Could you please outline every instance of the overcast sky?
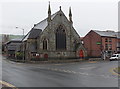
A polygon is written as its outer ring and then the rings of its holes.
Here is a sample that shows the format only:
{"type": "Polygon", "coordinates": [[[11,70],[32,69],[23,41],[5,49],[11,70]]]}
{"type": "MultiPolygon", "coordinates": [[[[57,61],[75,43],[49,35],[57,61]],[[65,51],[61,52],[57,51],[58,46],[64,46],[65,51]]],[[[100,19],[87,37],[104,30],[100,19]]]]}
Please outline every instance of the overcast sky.
{"type": "Polygon", "coordinates": [[[100,30],[111,30],[118,31],[118,0],[5,0],[1,0],[0,5],[0,13],[1,11],[0,17],[1,21],[0,22],[0,29],[2,30],[0,33],[17,34],[21,34],[22,36],[22,30],[20,29],[16,29],[15,26],[25,29],[25,35],[33,26],[33,25],[39,22],[47,17],[48,3],[48,1],[50,1],[51,5],[51,10],[52,14],[53,14],[59,10],[59,6],[61,6],[62,10],[68,18],[69,11],[69,7],[71,6],[73,18],[73,25],[76,30],[79,34],[80,36],[84,36],[91,30],[97,29],[100,30]]]}

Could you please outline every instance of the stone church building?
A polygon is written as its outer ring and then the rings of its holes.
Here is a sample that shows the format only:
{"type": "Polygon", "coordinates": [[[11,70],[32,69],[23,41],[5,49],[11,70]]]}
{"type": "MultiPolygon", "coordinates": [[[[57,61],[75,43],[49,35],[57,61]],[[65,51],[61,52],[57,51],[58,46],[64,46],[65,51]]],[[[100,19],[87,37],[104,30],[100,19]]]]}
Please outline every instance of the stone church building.
{"type": "Polygon", "coordinates": [[[71,58],[75,58],[86,57],[87,55],[87,53],[81,42],[79,34],[76,31],[73,26],[72,16],[71,9],[70,7],[69,10],[69,19],[67,19],[67,18],[61,9],[61,7],[60,5],[60,10],[55,13],[52,16],[51,14],[51,10],[50,5],[49,3],[48,10],[48,17],[37,24],[34,25],[34,26],[23,39],[24,43],[25,59],[29,60],[36,57],[39,58],[59,59],[64,58],[64,59],[71,58]]]}

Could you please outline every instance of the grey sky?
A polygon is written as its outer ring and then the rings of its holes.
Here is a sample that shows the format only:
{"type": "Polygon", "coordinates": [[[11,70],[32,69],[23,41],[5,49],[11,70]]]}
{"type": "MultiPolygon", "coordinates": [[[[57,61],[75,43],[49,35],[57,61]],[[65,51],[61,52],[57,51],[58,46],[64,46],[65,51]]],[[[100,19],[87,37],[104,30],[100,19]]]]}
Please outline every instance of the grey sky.
{"type": "MultiPolygon", "coordinates": [[[[117,31],[118,27],[118,4],[117,0],[104,0],[99,1],[91,0],[78,0],[72,1],[74,0],[69,1],[65,0],[58,0],[60,1],[55,0],[49,0],[50,2],[51,1],[51,8],[52,14],[58,11],[59,10],[59,6],[61,6],[63,11],[68,18],[69,7],[70,5],[72,9],[73,21],[74,28],[76,29],[80,36],[83,36],[87,34],[91,29],[95,29],[102,30],[111,29],[115,31],[117,31]]],[[[13,0],[14,1],[9,2],[6,0],[6,2],[1,2],[1,22],[0,29],[2,29],[2,32],[0,33],[17,34],[21,34],[22,36],[22,31],[23,30],[14,28],[17,26],[25,29],[25,35],[33,26],[33,25],[39,22],[47,17],[48,4],[48,0],[39,1],[39,2],[35,0],[33,1],[29,0],[31,1],[24,0],[24,1],[17,2],[13,0]]]]}

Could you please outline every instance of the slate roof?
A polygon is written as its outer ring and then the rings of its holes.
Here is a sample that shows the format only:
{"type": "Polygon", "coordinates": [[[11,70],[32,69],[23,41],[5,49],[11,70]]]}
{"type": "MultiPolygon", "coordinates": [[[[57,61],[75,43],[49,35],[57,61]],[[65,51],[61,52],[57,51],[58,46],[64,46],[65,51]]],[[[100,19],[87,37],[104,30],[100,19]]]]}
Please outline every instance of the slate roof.
{"type": "Polygon", "coordinates": [[[117,38],[119,38],[120,40],[120,32],[115,33],[117,34],[117,38]]]}
{"type": "Polygon", "coordinates": [[[23,39],[23,41],[24,41],[28,39],[36,39],[42,31],[41,29],[35,29],[33,27],[23,39]]]}
{"type": "Polygon", "coordinates": [[[104,31],[92,30],[93,31],[100,35],[100,36],[111,37],[119,37],[118,32],[110,31],[104,31]]]}
{"type": "Polygon", "coordinates": [[[11,40],[5,43],[5,45],[6,45],[12,42],[13,43],[21,43],[22,41],[22,39],[11,39],[11,40]]]}
{"type": "MultiPolygon", "coordinates": [[[[47,20],[47,18],[43,20],[37,24],[35,24],[35,25],[28,33],[23,39],[23,41],[26,41],[28,39],[36,39],[40,34],[47,26],[48,25],[47,20]]],[[[52,19],[56,16],[59,11],[55,13],[56,14],[51,15],[51,19],[52,19]]]]}
{"type": "Polygon", "coordinates": [[[28,37],[29,38],[31,38],[36,39],[38,36],[42,31],[41,29],[32,29],[28,37]]]}
{"type": "Polygon", "coordinates": [[[14,50],[15,51],[22,43],[21,38],[20,40],[16,39],[12,39],[12,40],[8,42],[5,44],[7,48],[7,50],[14,50]]]}
{"type": "MultiPolygon", "coordinates": [[[[44,30],[47,26],[48,25],[47,22],[47,18],[43,20],[37,24],[32,28],[37,29],[39,29],[44,30]]],[[[51,15],[51,19],[52,19],[56,16],[59,11],[55,13],[56,14],[51,15]]]]}
{"type": "Polygon", "coordinates": [[[7,45],[7,50],[15,50],[22,44],[20,43],[11,43],[7,45]]]}

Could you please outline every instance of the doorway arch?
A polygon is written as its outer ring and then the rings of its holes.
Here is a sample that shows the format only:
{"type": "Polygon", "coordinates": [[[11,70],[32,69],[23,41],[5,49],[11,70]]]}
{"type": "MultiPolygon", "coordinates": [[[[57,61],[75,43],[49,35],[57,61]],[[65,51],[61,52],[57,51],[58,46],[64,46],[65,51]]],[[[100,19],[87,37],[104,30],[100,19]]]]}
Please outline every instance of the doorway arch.
{"type": "Polygon", "coordinates": [[[83,50],[80,50],[79,52],[79,56],[80,58],[84,58],[84,54],[83,50]]]}

